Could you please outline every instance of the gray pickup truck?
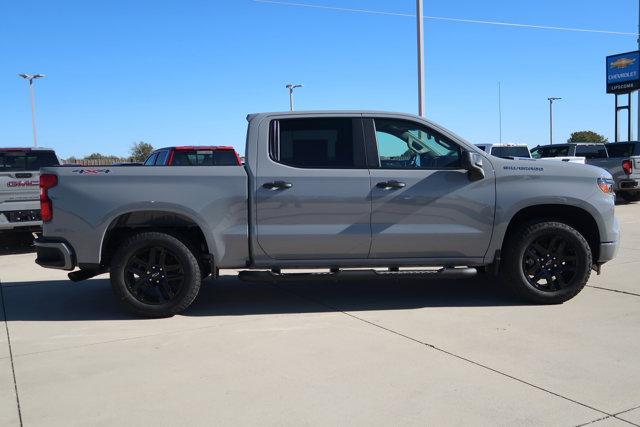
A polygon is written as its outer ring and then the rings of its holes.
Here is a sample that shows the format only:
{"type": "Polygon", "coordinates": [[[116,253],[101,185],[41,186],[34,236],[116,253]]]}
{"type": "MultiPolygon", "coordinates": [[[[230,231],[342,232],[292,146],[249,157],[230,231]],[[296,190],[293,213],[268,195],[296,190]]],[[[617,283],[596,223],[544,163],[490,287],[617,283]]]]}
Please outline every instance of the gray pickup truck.
{"type": "Polygon", "coordinates": [[[33,230],[39,229],[42,223],[41,218],[39,196],[39,169],[43,167],[60,165],[59,160],[53,150],[45,148],[0,148],[0,231],[33,230]]]}
{"type": "Polygon", "coordinates": [[[522,297],[534,303],[561,303],[575,296],[585,285],[591,272],[615,256],[620,233],[614,214],[613,177],[601,168],[533,159],[501,159],[490,155],[434,123],[415,116],[394,112],[315,112],[265,113],[248,115],[245,166],[125,168],[45,168],[41,177],[43,206],[52,214],[45,220],[43,237],[36,240],[38,265],[73,271],[69,276],[75,282],[109,270],[115,296],[137,315],[153,317],[171,316],[187,308],[197,296],[203,278],[223,268],[244,269],[239,278],[252,281],[300,280],[303,273],[288,275],[280,269],[301,268],[328,268],[323,277],[417,275],[424,278],[473,276],[476,272],[498,275],[502,282],[522,297]],[[406,270],[418,266],[433,266],[439,269],[406,270]],[[371,267],[368,272],[351,268],[371,267]]]}
{"type": "Polygon", "coordinates": [[[606,158],[587,158],[586,163],[592,165],[600,167],[611,173],[614,179],[614,191],[627,202],[633,202],[640,201],[640,142],[625,142],[621,143],[609,143],[605,145],[608,155],[606,158]]]}

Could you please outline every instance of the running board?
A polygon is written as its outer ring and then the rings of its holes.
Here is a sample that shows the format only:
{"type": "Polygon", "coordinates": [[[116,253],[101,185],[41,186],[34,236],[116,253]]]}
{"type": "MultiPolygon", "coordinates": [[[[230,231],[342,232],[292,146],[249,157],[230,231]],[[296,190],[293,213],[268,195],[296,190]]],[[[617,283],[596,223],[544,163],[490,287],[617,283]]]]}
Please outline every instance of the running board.
{"type": "Polygon", "coordinates": [[[390,271],[383,271],[371,269],[359,270],[341,270],[330,272],[304,273],[276,273],[272,271],[241,271],[238,276],[240,280],[248,282],[271,283],[316,280],[370,279],[458,279],[462,279],[474,277],[477,272],[476,268],[457,268],[448,267],[435,270],[412,270],[390,271]]]}

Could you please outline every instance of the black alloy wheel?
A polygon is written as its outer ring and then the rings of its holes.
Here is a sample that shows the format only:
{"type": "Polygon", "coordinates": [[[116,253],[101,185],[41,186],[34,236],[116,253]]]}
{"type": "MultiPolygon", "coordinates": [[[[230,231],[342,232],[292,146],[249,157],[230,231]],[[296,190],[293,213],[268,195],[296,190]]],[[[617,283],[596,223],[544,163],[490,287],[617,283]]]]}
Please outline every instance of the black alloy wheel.
{"type": "Polygon", "coordinates": [[[547,234],[539,237],[529,244],[525,251],[522,263],[523,272],[529,283],[538,290],[545,292],[560,290],[572,282],[576,275],[577,271],[577,252],[574,244],[563,236],[555,234],[547,234]]]}
{"type": "Polygon", "coordinates": [[[154,318],[161,317],[169,317],[182,312],[194,301],[199,292],[202,278],[200,267],[196,254],[200,256],[187,239],[183,241],[181,237],[159,232],[143,232],[134,235],[127,239],[115,250],[111,262],[110,271],[112,288],[117,299],[130,311],[138,316],[154,318]]]}
{"type": "Polygon", "coordinates": [[[539,221],[521,225],[507,236],[502,251],[504,255],[500,264],[499,280],[518,297],[530,303],[543,304],[560,304],[576,296],[585,286],[589,278],[593,262],[591,248],[584,236],[573,227],[560,221],[539,221]]]}
{"type": "Polygon", "coordinates": [[[128,289],[137,300],[145,304],[165,304],[176,298],[183,288],[185,280],[184,268],[179,258],[166,247],[158,246],[140,248],[130,259],[125,267],[125,283],[128,289]]]}

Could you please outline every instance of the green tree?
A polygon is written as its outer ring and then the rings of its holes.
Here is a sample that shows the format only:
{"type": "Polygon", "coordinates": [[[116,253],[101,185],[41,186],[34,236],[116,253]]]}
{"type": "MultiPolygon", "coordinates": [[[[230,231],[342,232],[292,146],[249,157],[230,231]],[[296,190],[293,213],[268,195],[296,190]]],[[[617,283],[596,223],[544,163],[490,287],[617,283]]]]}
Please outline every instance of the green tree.
{"type": "Polygon", "coordinates": [[[567,142],[588,142],[603,143],[607,143],[608,139],[604,136],[593,131],[586,130],[588,131],[581,131],[573,132],[567,142]]]}
{"type": "Polygon", "coordinates": [[[154,149],[152,145],[147,143],[143,141],[139,141],[141,142],[134,143],[131,148],[130,153],[131,151],[131,161],[136,162],[143,162],[149,155],[154,149]]]}

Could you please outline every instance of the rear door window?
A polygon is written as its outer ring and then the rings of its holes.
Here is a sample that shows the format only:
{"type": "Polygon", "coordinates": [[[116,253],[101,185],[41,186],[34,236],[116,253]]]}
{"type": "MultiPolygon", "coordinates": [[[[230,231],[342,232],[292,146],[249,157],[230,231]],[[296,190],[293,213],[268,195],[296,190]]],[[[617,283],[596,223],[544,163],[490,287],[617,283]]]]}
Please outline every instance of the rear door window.
{"type": "Polygon", "coordinates": [[[364,152],[364,142],[362,136],[362,128],[359,119],[347,118],[307,118],[303,119],[287,119],[272,122],[270,146],[270,155],[273,160],[291,166],[301,168],[357,168],[366,167],[364,152]]]}
{"type": "Polygon", "coordinates": [[[4,152],[0,152],[0,172],[33,171],[38,171],[41,167],[58,166],[59,162],[53,151],[6,151],[4,152]]]}
{"type": "Polygon", "coordinates": [[[576,156],[585,157],[586,159],[603,158],[608,158],[607,151],[604,145],[576,145],[576,156]]]}

